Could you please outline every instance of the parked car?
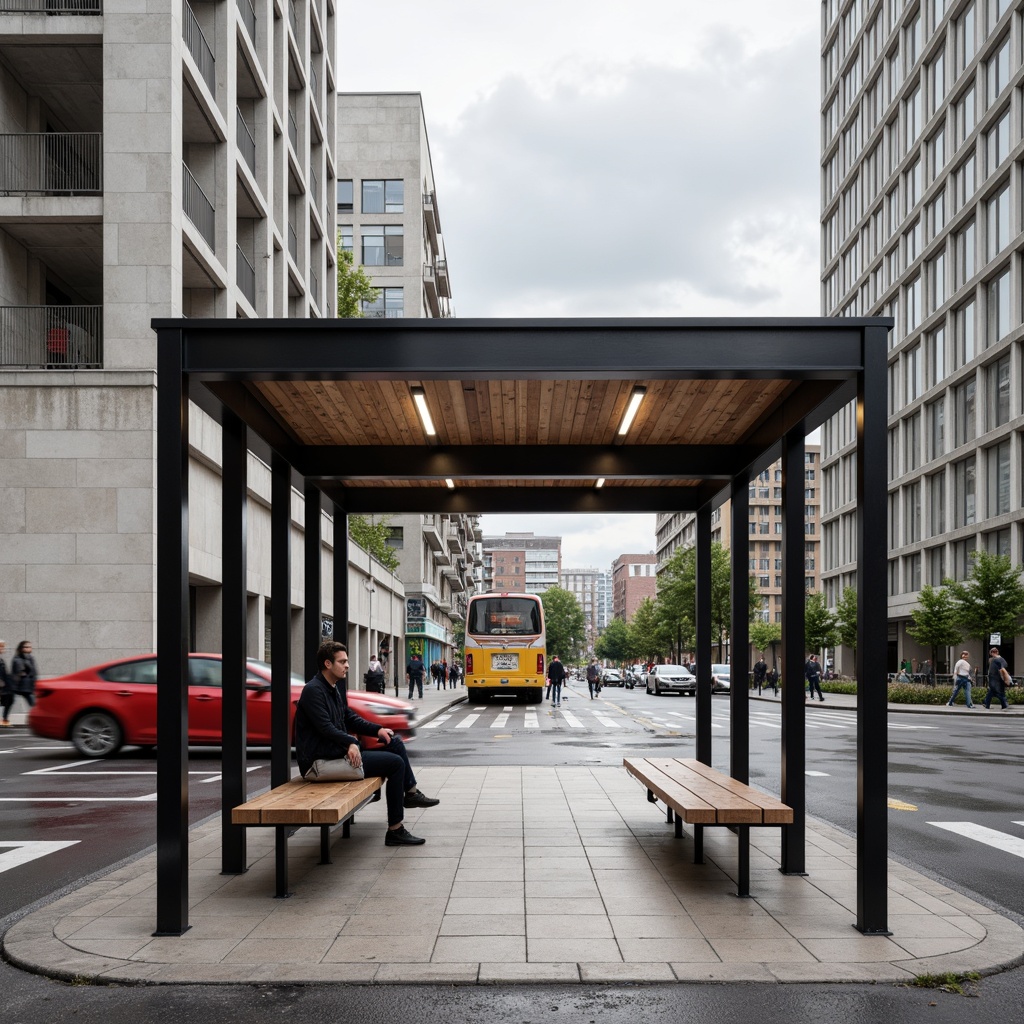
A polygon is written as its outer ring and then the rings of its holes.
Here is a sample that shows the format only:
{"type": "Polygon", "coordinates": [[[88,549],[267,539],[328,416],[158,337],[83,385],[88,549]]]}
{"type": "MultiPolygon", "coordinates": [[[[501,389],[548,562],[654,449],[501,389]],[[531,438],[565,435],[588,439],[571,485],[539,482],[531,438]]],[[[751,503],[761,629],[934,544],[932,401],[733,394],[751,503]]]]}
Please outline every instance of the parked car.
{"type": "Polygon", "coordinates": [[[658,695],[671,692],[682,694],[696,695],[696,678],[686,669],[679,665],[662,665],[654,665],[646,678],[646,692],[658,695]]]}
{"type": "MultiPolygon", "coordinates": [[[[712,664],[711,668],[712,680],[712,693],[726,693],[730,692],[731,668],[729,664],[712,664]]],[[[695,678],[699,678],[699,669],[695,667],[694,674],[695,678]]]]}
{"type": "Polygon", "coordinates": [[[607,686],[613,686],[622,687],[625,683],[622,675],[618,670],[610,669],[605,669],[601,676],[601,683],[602,687],[607,686]]]}
{"type": "MultiPolygon", "coordinates": [[[[36,736],[71,741],[83,757],[105,757],[114,754],[124,745],[151,747],[157,744],[157,663],[155,654],[105,663],[62,676],[37,682],[36,703],[28,715],[28,726],[36,736]]],[[[188,716],[188,741],[190,745],[221,745],[222,667],[220,654],[190,654],[189,659],[188,716]]],[[[411,703],[381,694],[348,690],[350,708],[367,720],[393,730],[407,741],[415,736],[415,710],[411,703]]],[[[248,658],[246,686],[247,740],[249,745],[270,745],[270,665],[248,658]]],[[[305,679],[292,672],[290,726],[305,679]]]]}

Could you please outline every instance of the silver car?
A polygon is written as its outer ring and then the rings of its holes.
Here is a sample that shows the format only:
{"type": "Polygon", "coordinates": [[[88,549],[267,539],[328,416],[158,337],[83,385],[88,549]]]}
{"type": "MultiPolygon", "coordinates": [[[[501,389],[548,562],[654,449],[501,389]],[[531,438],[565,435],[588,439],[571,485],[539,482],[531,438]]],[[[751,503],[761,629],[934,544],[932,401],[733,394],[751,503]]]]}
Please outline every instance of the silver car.
{"type": "Polygon", "coordinates": [[[658,695],[665,693],[674,693],[694,695],[696,690],[696,678],[686,669],[679,665],[655,665],[647,675],[646,684],[646,692],[658,695]]]}
{"type": "Polygon", "coordinates": [[[728,693],[731,688],[731,666],[727,664],[712,664],[711,668],[712,682],[712,693],[728,693]]]}

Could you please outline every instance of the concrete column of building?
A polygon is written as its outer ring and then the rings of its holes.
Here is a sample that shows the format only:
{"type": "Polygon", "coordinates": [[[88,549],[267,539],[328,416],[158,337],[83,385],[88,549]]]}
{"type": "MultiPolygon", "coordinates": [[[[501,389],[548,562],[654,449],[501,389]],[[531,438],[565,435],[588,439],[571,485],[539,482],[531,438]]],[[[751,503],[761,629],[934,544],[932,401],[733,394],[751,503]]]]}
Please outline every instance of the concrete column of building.
{"type": "Polygon", "coordinates": [[[222,677],[222,809],[221,813],[222,853],[222,873],[238,873],[246,871],[246,828],[231,824],[231,809],[247,800],[246,744],[247,724],[246,679],[247,627],[247,504],[248,470],[247,431],[241,418],[225,409],[222,421],[222,584],[221,649],[223,658],[222,677]]]}
{"type": "Polygon", "coordinates": [[[805,433],[802,421],[784,435],[782,442],[782,553],[783,557],[782,616],[782,667],[781,800],[794,809],[794,823],[782,829],[781,871],[787,874],[805,874],[805,714],[804,689],[805,615],[804,504],[804,469],[805,433]]]}
{"type": "Polygon", "coordinates": [[[887,715],[888,705],[885,663],[887,629],[886,582],[887,559],[886,528],[887,464],[887,357],[888,331],[884,328],[865,328],[863,370],[858,377],[857,420],[857,576],[858,625],[856,660],[857,676],[857,928],[866,934],[890,935],[887,926],[887,715]]]}
{"type": "Polygon", "coordinates": [[[749,483],[746,476],[734,478],[731,491],[731,595],[730,654],[731,678],[730,693],[730,776],[745,783],[749,781],[749,691],[748,679],[750,668],[749,636],[749,483]]]}
{"type": "Polygon", "coordinates": [[[696,694],[696,758],[709,766],[712,762],[711,692],[712,634],[711,612],[712,608],[711,507],[709,502],[701,507],[696,513],[696,544],[695,548],[696,574],[696,601],[695,618],[697,675],[696,694]]]}

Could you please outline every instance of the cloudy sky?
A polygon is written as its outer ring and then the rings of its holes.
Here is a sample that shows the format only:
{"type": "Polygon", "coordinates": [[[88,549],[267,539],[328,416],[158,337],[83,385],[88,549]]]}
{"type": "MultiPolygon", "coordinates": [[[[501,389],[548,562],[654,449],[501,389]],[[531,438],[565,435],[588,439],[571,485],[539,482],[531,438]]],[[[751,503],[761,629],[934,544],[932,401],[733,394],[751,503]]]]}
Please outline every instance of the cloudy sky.
{"type": "MultiPolygon", "coordinates": [[[[339,88],[343,91],[420,91],[423,97],[456,313],[462,317],[541,316],[801,316],[818,314],[819,3],[808,0],[599,0],[522,0],[516,5],[475,0],[393,0],[374,12],[346,0],[340,6],[339,88]],[[346,45],[345,21],[351,21],[358,44],[346,45]]],[[[652,550],[654,516],[562,517],[487,516],[487,534],[522,528],[564,536],[564,564],[608,566],[617,553],[652,550]]]]}

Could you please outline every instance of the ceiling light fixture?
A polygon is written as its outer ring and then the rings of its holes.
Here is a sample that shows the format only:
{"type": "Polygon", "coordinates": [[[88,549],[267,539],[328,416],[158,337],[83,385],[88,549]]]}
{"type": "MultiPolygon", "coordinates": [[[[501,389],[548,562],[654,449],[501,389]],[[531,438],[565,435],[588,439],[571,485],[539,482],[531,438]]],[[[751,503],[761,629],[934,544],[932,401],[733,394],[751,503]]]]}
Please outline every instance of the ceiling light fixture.
{"type": "Polygon", "coordinates": [[[445,478],[445,483],[448,489],[455,489],[455,481],[451,478],[445,478]]]}
{"type": "Polygon", "coordinates": [[[436,431],[426,400],[425,394],[422,387],[412,387],[411,392],[414,403],[425,433],[429,436],[436,436],[436,431]]]}
{"type": "Polygon", "coordinates": [[[642,386],[634,387],[620,425],[618,431],[619,436],[627,434],[631,426],[646,393],[646,387],[642,386]]]}
{"type": "Polygon", "coordinates": [[[599,478],[596,480],[595,487],[596,489],[600,489],[604,486],[605,482],[605,478],[599,478]]]}

